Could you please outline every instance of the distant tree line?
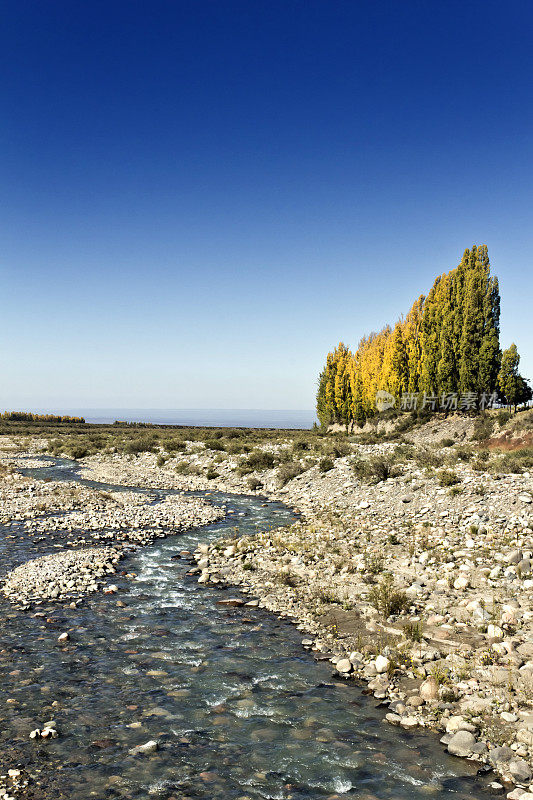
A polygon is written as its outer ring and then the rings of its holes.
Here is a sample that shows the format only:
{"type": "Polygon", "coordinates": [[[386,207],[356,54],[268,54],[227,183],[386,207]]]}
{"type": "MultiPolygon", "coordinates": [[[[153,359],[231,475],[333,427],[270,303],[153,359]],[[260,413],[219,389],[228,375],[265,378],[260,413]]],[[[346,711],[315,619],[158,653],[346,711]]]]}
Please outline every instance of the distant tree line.
{"type": "Polygon", "coordinates": [[[388,392],[396,398],[396,408],[424,407],[431,399],[432,407],[463,410],[480,409],[489,397],[515,407],[532,399],[532,391],[528,383],[518,372],[519,355],[515,344],[502,353],[499,340],[500,298],[498,279],[491,275],[487,245],[475,246],[465,251],[460,264],[449,272],[437,277],[428,295],[421,295],[414,303],[407,315],[395,324],[363,338],[354,353],[341,342],[328,356],[319,378],[317,397],[317,412],[320,422],[325,425],[335,422],[348,426],[354,423],[361,425],[377,412],[376,397],[379,390],[388,392]]]}
{"type": "Polygon", "coordinates": [[[29,412],[13,411],[0,414],[0,419],[5,421],[28,422],[59,423],[68,423],[85,424],[85,419],[82,417],[67,416],[69,415],[58,416],[50,414],[42,414],[42,415],[29,412]]]}

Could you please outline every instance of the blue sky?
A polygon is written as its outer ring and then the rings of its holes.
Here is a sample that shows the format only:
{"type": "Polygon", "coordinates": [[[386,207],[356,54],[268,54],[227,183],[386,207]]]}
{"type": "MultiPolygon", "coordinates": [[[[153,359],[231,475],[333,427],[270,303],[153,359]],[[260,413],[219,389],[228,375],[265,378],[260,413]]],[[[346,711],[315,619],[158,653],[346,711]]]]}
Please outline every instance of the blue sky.
{"type": "Polygon", "coordinates": [[[0,98],[1,250],[3,338],[0,407],[313,408],[317,374],[328,352],[341,338],[354,347],[362,335],[398,318],[439,273],[456,266],[465,247],[485,242],[502,291],[502,346],[518,343],[524,375],[533,377],[532,295],[533,6],[528,2],[345,2],[304,0],[99,2],[9,0],[2,8],[0,98]]]}

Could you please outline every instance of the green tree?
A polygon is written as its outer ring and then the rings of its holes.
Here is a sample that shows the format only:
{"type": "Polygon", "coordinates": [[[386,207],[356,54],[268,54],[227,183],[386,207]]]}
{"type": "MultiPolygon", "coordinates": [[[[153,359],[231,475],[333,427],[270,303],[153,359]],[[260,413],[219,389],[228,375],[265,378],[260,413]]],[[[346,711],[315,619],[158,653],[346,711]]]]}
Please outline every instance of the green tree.
{"type": "Polygon", "coordinates": [[[420,382],[420,389],[428,394],[438,391],[438,366],[440,359],[440,322],[441,310],[440,283],[443,276],[439,276],[435,281],[425,301],[421,327],[422,351],[422,360],[420,382]]]}
{"type": "Polygon", "coordinates": [[[448,393],[457,390],[456,352],[454,332],[455,323],[454,288],[454,277],[451,273],[441,280],[441,298],[439,344],[439,360],[437,366],[436,388],[439,394],[444,392],[448,393]]]}
{"type": "Polygon", "coordinates": [[[498,376],[498,387],[501,393],[502,397],[509,406],[514,406],[516,411],[517,405],[523,402],[527,402],[531,397],[531,389],[523,377],[519,374],[518,369],[520,358],[516,344],[513,343],[509,348],[503,351],[500,369],[498,376]]]}
{"type": "Polygon", "coordinates": [[[327,405],[326,392],[326,387],[328,376],[327,371],[327,367],[324,367],[319,376],[316,403],[317,415],[322,427],[327,427],[331,420],[330,413],[327,405]]]}
{"type": "MultiPolygon", "coordinates": [[[[421,295],[411,308],[406,318],[400,320],[393,329],[387,325],[380,331],[362,338],[354,354],[342,342],[327,357],[326,365],[320,375],[317,397],[317,412],[322,423],[338,422],[349,426],[354,420],[361,424],[376,413],[375,400],[377,390],[386,389],[396,396],[405,392],[434,394],[475,392],[480,399],[483,394],[491,394],[499,384],[501,354],[499,340],[500,298],[498,282],[491,274],[487,246],[475,246],[466,249],[458,266],[437,278],[427,296],[421,295]]],[[[516,404],[529,400],[531,389],[516,370],[512,392],[516,404]]]]}

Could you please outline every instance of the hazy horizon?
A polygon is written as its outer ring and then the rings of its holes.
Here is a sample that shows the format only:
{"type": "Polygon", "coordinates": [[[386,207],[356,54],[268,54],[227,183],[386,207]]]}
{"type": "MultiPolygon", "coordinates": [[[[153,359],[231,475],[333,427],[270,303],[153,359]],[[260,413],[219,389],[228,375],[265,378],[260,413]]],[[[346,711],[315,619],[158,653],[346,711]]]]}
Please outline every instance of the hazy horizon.
{"type": "Polygon", "coordinates": [[[136,422],[165,425],[211,427],[219,427],[299,429],[308,429],[318,422],[315,409],[233,409],[225,408],[217,409],[201,408],[183,409],[145,408],[104,408],[63,407],[59,408],[35,408],[34,413],[63,415],[83,417],[88,424],[111,424],[116,421],[127,422],[136,422]]]}

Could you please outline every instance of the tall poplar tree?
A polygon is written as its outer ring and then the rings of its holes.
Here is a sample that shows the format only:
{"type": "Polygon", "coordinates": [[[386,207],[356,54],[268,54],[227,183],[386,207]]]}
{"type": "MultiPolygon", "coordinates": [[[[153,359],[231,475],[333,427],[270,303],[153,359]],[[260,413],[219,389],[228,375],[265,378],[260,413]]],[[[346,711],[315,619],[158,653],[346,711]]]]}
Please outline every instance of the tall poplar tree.
{"type": "Polygon", "coordinates": [[[498,379],[498,386],[503,400],[510,406],[514,406],[516,411],[517,404],[525,403],[532,399],[532,394],[530,386],[524,378],[520,375],[518,370],[520,359],[516,344],[513,343],[509,348],[503,351],[498,379]]]}
{"type": "Polygon", "coordinates": [[[527,382],[508,366],[515,356],[506,351],[505,365],[501,358],[499,338],[500,300],[498,280],[491,275],[487,246],[475,246],[466,249],[458,266],[446,274],[437,277],[428,295],[421,295],[411,308],[406,318],[399,321],[393,328],[386,326],[379,332],[362,338],[356,352],[352,353],[343,343],[327,356],[326,364],[319,378],[317,409],[321,422],[338,422],[348,425],[355,420],[359,423],[376,412],[376,394],[378,390],[388,390],[397,397],[404,393],[437,395],[475,393],[479,401],[484,394],[492,394],[497,385],[504,396],[503,382],[517,402],[527,400],[531,391],[527,382]]]}

